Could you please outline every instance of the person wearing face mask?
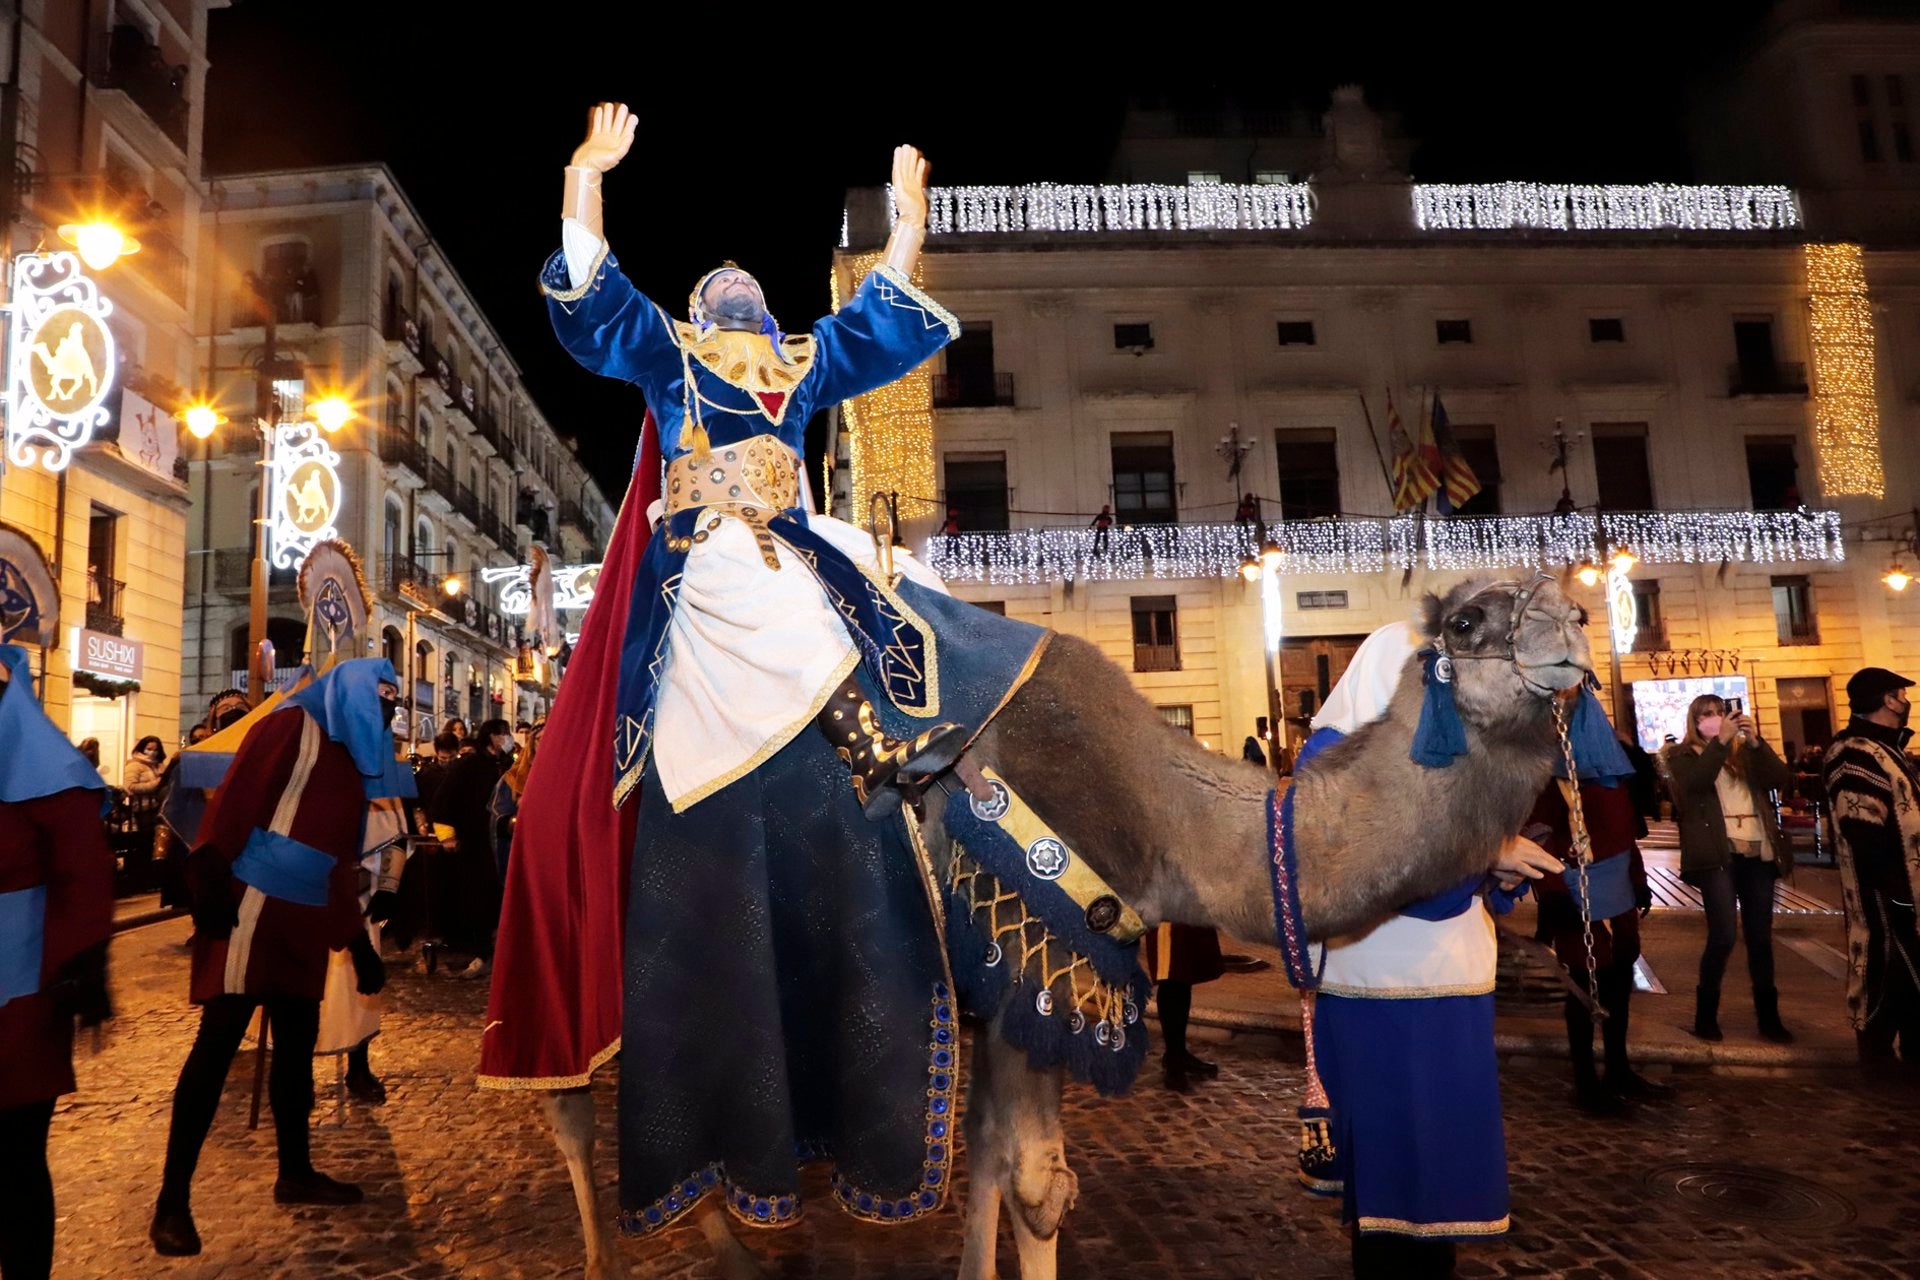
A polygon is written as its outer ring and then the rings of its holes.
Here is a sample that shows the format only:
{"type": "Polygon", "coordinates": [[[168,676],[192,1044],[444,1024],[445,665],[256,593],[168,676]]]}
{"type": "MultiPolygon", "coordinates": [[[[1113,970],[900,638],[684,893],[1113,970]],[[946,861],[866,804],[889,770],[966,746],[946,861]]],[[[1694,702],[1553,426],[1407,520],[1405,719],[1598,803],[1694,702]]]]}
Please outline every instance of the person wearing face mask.
{"type": "Polygon", "coordinates": [[[1832,808],[1848,938],[1849,970],[1847,1001],[1863,1065],[1893,1067],[1896,1038],[1899,1043],[1899,1063],[1909,1072],[1920,1072],[1920,933],[1916,929],[1914,885],[1920,882],[1920,781],[1906,752],[1911,704],[1906,692],[1915,682],[1882,668],[1866,668],[1847,683],[1851,720],[1825,753],[1825,784],[1832,808]]]}
{"type": "Polygon", "coordinates": [[[163,770],[166,759],[164,746],[159,736],[147,735],[137,742],[123,770],[123,789],[126,799],[126,823],[117,839],[123,861],[125,887],[129,890],[142,891],[151,886],[154,831],[159,819],[163,770]]]}
{"type": "Polygon", "coordinates": [[[149,1234],[156,1251],[167,1257],[199,1254],[202,1244],[191,1208],[191,1182],[229,1070],[257,1006],[264,1008],[273,1048],[269,1090],[280,1166],[272,1196],[281,1205],[347,1205],[361,1202],[361,1189],[318,1172],[312,1164],[309,1119],[314,1099],[312,1059],[319,1033],[320,1007],[332,950],[348,951],[359,994],[375,995],[385,983],[384,966],[364,924],[361,871],[372,806],[413,796],[413,779],[393,756],[391,720],[397,706],[398,678],[386,659],[341,661],[250,727],[209,804],[187,867],[195,927],[190,997],[201,1009],[200,1026],[174,1091],[162,1181],[149,1234]]]}
{"type": "Polygon", "coordinates": [[[1779,1018],[1771,933],[1775,880],[1791,871],[1791,851],[1779,827],[1768,793],[1789,786],[1792,770],[1760,736],[1754,721],[1742,712],[1731,712],[1718,695],[1706,694],[1690,703],[1684,736],[1665,755],[1681,844],[1682,879],[1701,891],[1709,930],[1701,960],[1693,1034],[1711,1042],[1724,1039],[1718,1019],[1722,979],[1736,939],[1736,904],[1740,931],[1744,936],[1758,1028],[1763,1039],[1786,1044],[1794,1039],[1779,1018]]]}
{"type": "Polygon", "coordinates": [[[453,830],[453,837],[442,841],[444,852],[436,877],[436,902],[443,910],[442,936],[449,949],[472,958],[458,976],[475,979],[487,974],[500,913],[501,885],[495,853],[494,793],[517,748],[508,721],[493,718],[478,725],[473,734],[474,753],[457,759],[450,773],[436,790],[430,812],[432,822],[453,830]]]}

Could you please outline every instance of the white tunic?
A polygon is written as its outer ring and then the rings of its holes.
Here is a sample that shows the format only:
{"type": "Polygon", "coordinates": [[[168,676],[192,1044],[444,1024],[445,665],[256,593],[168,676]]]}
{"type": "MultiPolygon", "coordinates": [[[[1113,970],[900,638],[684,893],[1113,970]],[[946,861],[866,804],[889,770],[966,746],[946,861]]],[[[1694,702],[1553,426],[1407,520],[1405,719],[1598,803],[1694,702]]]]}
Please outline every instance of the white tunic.
{"type": "MultiPolygon", "coordinates": [[[[669,630],[669,655],[658,684],[652,750],[659,781],[674,811],[681,811],[750,772],[803,731],[860,658],[850,634],[810,570],[789,547],[776,541],[779,570],[766,566],[750,529],[739,519],[724,518],[708,539],[690,549],[669,630]]],[[[810,515],[808,528],[864,569],[879,574],[870,534],[831,517],[810,515]]],[[[902,548],[894,548],[894,567],[911,582],[945,594],[944,583],[902,548]]]]}

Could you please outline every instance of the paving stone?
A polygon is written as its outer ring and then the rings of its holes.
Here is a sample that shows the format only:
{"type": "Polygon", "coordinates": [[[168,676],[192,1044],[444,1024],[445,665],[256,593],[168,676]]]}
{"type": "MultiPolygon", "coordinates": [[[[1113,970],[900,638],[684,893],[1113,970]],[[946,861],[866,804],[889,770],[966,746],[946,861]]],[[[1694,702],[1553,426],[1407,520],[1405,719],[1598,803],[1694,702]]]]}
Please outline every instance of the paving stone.
{"type": "MultiPolygon", "coordinates": [[[[339,1122],[330,1063],[316,1065],[315,1163],[364,1187],[367,1203],[342,1210],[274,1206],[272,1122],[248,1132],[252,1052],[236,1063],[194,1187],[205,1254],[182,1262],[155,1258],[144,1236],[158,1179],[173,1085],[198,1019],[185,1000],[184,921],[127,933],[116,943],[115,969],[129,990],[181,994],[123,1008],[104,1052],[79,1062],[80,1091],[57,1111],[51,1149],[59,1211],[56,1274],[62,1277],[254,1277],[550,1280],[580,1275],[582,1252],[570,1186],[538,1108],[526,1095],[477,1091],[473,1081],[486,996],[485,985],[398,971],[372,1061],[390,1085],[384,1108],[350,1102],[339,1122]]],[[[1703,1070],[1672,1073],[1680,1097],[1604,1123],[1571,1108],[1565,1063],[1519,1057],[1502,1066],[1515,1232],[1461,1247],[1462,1277],[1557,1275],[1597,1280],[1770,1275],[1920,1278],[1920,1166],[1895,1154],[1909,1151],[1916,1094],[1840,1072],[1743,1076],[1703,1070]],[[1840,1224],[1808,1227],[1727,1215],[1675,1191],[1675,1168],[1691,1163],[1797,1178],[1844,1205],[1840,1224]]],[[[1335,1203],[1303,1195],[1292,1176],[1300,1069],[1268,1043],[1250,1039],[1219,1044],[1220,1078],[1185,1097],[1163,1091],[1150,1071],[1132,1096],[1106,1102],[1077,1087],[1066,1098],[1067,1152],[1081,1179],[1080,1199],[1061,1239],[1062,1277],[1107,1280],[1326,1278],[1348,1275],[1348,1240],[1335,1203]]],[[[803,1183],[813,1203],[804,1223],[789,1231],[747,1237],[779,1280],[942,1280],[957,1273],[962,1218],[952,1209],[916,1230],[861,1226],[833,1211],[820,1173],[803,1183]]],[[[709,1280],[714,1271],[695,1228],[620,1243],[628,1273],[668,1280],[709,1280]]],[[[613,1171],[615,1072],[597,1081],[601,1173],[613,1171]]],[[[1012,1237],[1003,1226],[999,1274],[1015,1279],[1012,1237]]]]}

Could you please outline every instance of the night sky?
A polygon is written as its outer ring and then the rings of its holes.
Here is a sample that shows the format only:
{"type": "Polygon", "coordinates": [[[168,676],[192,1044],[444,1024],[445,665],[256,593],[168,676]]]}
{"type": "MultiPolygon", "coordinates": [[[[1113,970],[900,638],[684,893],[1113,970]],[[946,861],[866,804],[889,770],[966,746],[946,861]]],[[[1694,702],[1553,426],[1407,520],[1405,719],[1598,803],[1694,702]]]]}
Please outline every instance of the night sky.
{"type": "Polygon", "coordinates": [[[1419,140],[1411,168],[1420,180],[1683,181],[1690,178],[1679,116],[1689,85],[1739,45],[1769,5],[1753,0],[1698,5],[1622,3],[1557,12],[1543,5],[1428,6],[1404,16],[1374,5],[1348,25],[1300,21],[1279,4],[1251,24],[1220,5],[1075,6],[1086,26],[1040,26],[1004,18],[988,7],[885,8],[901,31],[891,35],[849,9],[696,6],[669,19],[666,5],[560,3],[502,6],[525,16],[473,18],[478,5],[412,0],[242,0],[212,15],[205,145],[208,174],[377,160],[388,164],[523,369],[538,404],[559,432],[580,437],[582,456],[617,503],[642,409],[637,391],[580,371],[553,340],[533,278],[557,240],[561,171],[595,100],[627,101],[642,117],[634,152],[606,181],[608,234],[635,283],[676,313],[698,274],[730,257],[761,277],[772,309],[791,332],[826,310],[828,270],[847,186],[885,183],[893,144],[909,140],[929,154],[935,184],[1100,179],[1129,97],[1311,105],[1317,116],[1332,85],[1358,81],[1419,140]],[[1170,16],[1205,16],[1204,30],[1171,29],[1170,16]]]}

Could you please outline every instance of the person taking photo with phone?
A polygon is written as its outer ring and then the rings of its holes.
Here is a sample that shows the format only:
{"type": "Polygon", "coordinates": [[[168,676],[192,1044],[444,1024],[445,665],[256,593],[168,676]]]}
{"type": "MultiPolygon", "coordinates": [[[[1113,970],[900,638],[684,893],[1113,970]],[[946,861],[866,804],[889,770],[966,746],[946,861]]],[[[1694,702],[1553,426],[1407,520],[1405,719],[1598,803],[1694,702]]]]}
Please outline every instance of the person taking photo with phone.
{"type": "Polygon", "coordinates": [[[1665,756],[1681,843],[1682,879],[1701,891],[1707,920],[1707,938],[1700,965],[1694,1034],[1710,1042],[1723,1040],[1718,1018],[1722,980],[1735,943],[1737,914],[1744,937],[1759,1032],[1768,1041],[1787,1044],[1794,1039],[1779,1018],[1771,933],[1775,879],[1791,872],[1791,850],[1783,838],[1768,793],[1789,785],[1792,771],[1761,735],[1742,705],[1708,693],[1692,700],[1681,740],[1667,749],[1665,756]]]}

